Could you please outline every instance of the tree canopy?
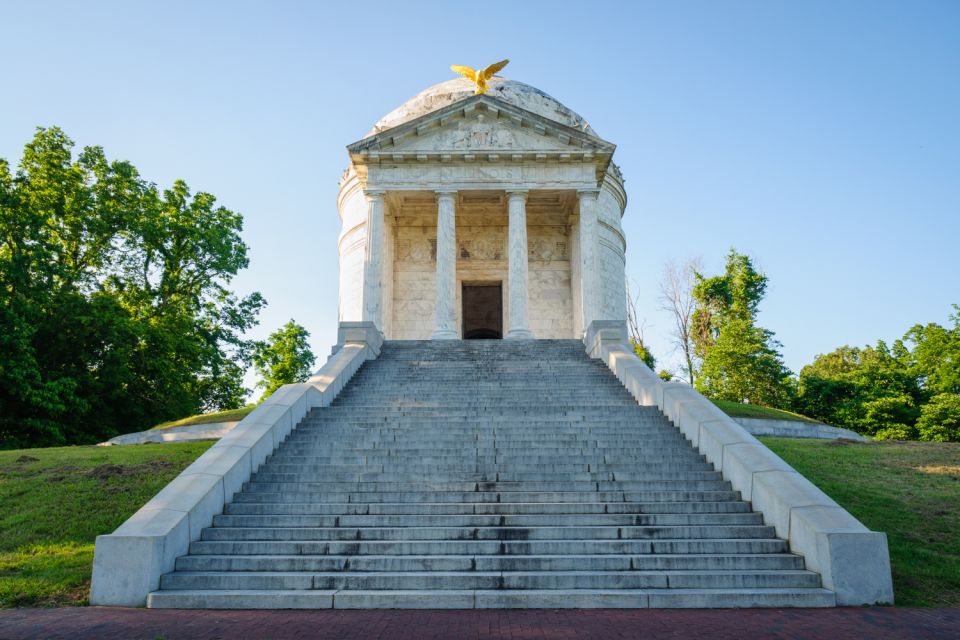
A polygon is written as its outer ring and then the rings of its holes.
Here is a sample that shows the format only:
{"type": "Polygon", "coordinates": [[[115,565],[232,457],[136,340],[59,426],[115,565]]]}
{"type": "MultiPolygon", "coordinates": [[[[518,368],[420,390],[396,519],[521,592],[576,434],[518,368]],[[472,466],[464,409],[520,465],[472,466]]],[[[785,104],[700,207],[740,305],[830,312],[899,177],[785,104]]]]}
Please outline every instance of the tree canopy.
{"type": "Polygon", "coordinates": [[[773,332],[756,325],[756,314],[767,287],[767,277],[756,270],[750,258],[731,249],[722,275],[709,277],[696,272],[693,293],[695,308],[692,315],[693,352],[701,367],[694,377],[698,389],[710,398],[754,403],[774,407],[788,408],[790,401],[790,372],[784,365],[773,332]]]}
{"type": "Polygon", "coordinates": [[[829,423],[846,427],[881,438],[944,440],[960,441],[960,309],[954,304],[954,314],[950,316],[952,328],[933,323],[915,325],[890,347],[882,340],[874,346],[857,347],[843,346],[827,354],[820,355],[800,372],[796,408],[801,412],[829,423]]]}
{"type": "Polygon", "coordinates": [[[217,205],[213,195],[192,191],[180,180],[164,191],[142,178],[129,162],[108,160],[100,147],[86,147],[74,158],[72,141],[58,128],[40,129],[27,145],[15,174],[6,161],[0,159],[0,447],[90,442],[196,412],[239,407],[246,392],[240,381],[253,344],[243,338],[265,303],[258,292],[241,297],[228,289],[231,278],[248,265],[247,248],[241,237],[242,215],[217,205]]]}
{"type": "Polygon", "coordinates": [[[315,357],[308,345],[309,332],[303,327],[292,320],[270,335],[266,341],[258,344],[254,351],[253,362],[255,369],[262,379],[259,385],[265,389],[261,400],[265,399],[283,385],[305,381],[310,376],[315,361],[315,357]]]}

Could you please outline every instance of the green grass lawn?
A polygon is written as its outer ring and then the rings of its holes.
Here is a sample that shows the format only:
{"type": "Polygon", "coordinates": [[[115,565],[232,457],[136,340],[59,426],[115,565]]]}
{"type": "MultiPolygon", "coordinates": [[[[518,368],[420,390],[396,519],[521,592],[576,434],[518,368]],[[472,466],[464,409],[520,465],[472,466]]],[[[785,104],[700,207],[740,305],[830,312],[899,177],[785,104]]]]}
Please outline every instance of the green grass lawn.
{"type": "Polygon", "coordinates": [[[174,421],[163,423],[151,428],[151,430],[164,429],[174,427],[221,422],[225,422],[240,421],[254,409],[257,405],[249,405],[243,408],[212,413],[191,416],[174,421]]]}
{"type": "Polygon", "coordinates": [[[749,404],[720,400],[714,400],[713,403],[729,416],[733,417],[796,421],[818,424],[818,422],[805,416],[787,411],[765,407],[759,405],[749,404]]]}
{"type": "Polygon", "coordinates": [[[868,443],[777,438],[759,438],[767,445],[870,528],[887,533],[893,572],[896,604],[900,606],[960,607],[960,443],[931,443],[886,441],[868,443]]]}
{"type": "Polygon", "coordinates": [[[210,446],[212,442],[189,442],[173,444],[103,447],[90,446],[0,451],[0,606],[46,606],[86,604],[88,597],[95,536],[111,532],[210,446]]]}

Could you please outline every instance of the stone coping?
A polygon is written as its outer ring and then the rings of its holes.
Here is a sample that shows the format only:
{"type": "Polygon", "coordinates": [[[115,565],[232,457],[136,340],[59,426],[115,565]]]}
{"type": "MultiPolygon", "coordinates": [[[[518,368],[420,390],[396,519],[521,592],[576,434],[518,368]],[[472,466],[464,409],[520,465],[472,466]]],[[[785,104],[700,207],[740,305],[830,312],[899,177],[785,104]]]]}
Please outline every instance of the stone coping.
{"type": "Polygon", "coordinates": [[[225,421],[187,425],[162,429],[155,429],[129,433],[120,435],[98,444],[98,446],[131,445],[154,443],[162,443],[220,439],[238,425],[240,421],[225,421]]]}
{"type": "Polygon", "coordinates": [[[202,529],[211,525],[214,516],[222,513],[225,506],[312,408],[328,406],[365,361],[378,357],[383,338],[373,324],[353,322],[341,324],[337,350],[307,382],[282,386],[111,534],[98,536],[95,547],[90,605],[144,606],[149,593],[159,588],[160,576],[173,570],[176,559],[187,553],[190,542],[199,539],[202,529]]]}
{"type": "Polygon", "coordinates": [[[821,439],[846,439],[867,442],[872,440],[851,430],[819,423],[815,423],[787,420],[777,420],[762,418],[753,418],[733,417],[734,421],[743,426],[746,431],[755,436],[764,436],[821,439]]]}
{"type": "Polygon", "coordinates": [[[805,557],[807,568],[820,574],[824,587],[836,593],[837,605],[893,604],[893,589],[886,535],[881,532],[872,532],[807,479],[787,464],[740,425],[686,383],[663,381],[637,357],[627,344],[623,322],[595,321],[587,329],[584,339],[587,355],[604,361],[641,405],[658,407],[723,476],[776,529],[777,535],[787,540],[792,551],[805,557]]]}

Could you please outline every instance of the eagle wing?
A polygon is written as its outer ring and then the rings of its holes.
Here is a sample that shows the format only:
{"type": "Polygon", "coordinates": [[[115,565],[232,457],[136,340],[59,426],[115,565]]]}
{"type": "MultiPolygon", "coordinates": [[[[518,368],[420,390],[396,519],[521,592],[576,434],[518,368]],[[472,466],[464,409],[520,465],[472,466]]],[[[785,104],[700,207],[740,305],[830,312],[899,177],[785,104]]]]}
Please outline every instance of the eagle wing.
{"type": "Polygon", "coordinates": [[[482,70],[482,74],[485,79],[489,79],[493,77],[496,73],[503,69],[509,63],[509,59],[504,59],[504,60],[494,63],[488,66],[482,70]]]}
{"type": "Polygon", "coordinates": [[[449,68],[453,71],[464,76],[472,81],[476,82],[477,78],[477,72],[473,69],[467,66],[461,65],[453,65],[449,68]]]}

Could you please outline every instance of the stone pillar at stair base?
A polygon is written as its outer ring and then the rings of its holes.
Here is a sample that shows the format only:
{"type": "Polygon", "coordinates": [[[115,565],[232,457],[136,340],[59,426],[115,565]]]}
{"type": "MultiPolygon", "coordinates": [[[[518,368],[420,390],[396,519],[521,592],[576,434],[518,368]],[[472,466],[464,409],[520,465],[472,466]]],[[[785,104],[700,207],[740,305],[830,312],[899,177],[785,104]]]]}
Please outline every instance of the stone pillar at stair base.
{"type": "Polygon", "coordinates": [[[383,335],[374,322],[366,321],[355,322],[345,321],[339,323],[337,343],[332,350],[331,355],[336,354],[347,342],[363,343],[368,351],[368,358],[375,358],[379,355],[384,339],[383,335]]]}
{"type": "Polygon", "coordinates": [[[607,320],[595,320],[586,325],[584,340],[587,353],[591,358],[603,358],[602,348],[606,346],[621,345],[629,347],[627,330],[625,321],[607,320]]]}

